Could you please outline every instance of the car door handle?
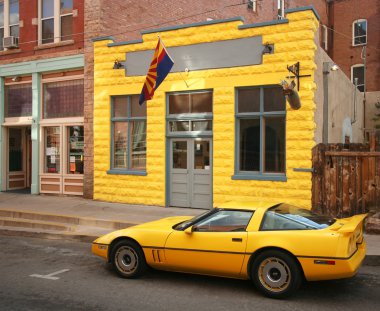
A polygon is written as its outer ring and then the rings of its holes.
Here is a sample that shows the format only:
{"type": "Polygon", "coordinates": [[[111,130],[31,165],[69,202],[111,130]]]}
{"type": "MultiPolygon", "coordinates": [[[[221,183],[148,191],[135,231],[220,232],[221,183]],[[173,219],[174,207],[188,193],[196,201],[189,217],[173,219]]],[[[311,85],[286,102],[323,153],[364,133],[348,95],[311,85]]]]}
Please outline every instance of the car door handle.
{"type": "Polygon", "coordinates": [[[244,240],[241,238],[232,238],[232,242],[241,242],[244,240]]]}

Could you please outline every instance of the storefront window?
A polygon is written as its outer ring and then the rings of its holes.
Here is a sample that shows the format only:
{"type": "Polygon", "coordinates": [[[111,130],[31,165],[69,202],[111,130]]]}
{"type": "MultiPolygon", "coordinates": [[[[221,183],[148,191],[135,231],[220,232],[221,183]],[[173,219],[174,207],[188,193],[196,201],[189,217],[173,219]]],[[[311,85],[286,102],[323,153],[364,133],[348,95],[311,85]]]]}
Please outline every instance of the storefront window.
{"type": "Polygon", "coordinates": [[[32,86],[30,82],[26,84],[22,84],[10,85],[5,86],[5,117],[17,117],[32,116],[32,86]]]}
{"type": "Polygon", "coordinates": [[[44,127],[45,147],[44,152],[45,152],[44,156],[45,160],[44,167],[44,173],[60,173],[60,127],[44,127]]]}
{"type": "Polygon", "coordinates": [[[112,109],[113,113],[112,118],[112,133],[113,137],[112,164],[112,168],[116,169],[138,171],[144,171],[146,168],[146,103],[144,103],[140,106],[138,102],[138,95],[134,95],[132,96],[119,96],[112,98],[112,109]]]}
{"type": "Polygon", "coordinates": [[[286,115],[285,98],[282,92],[282,88],[275,86],[270,86],[266,87],[244,88],[237,90],[237,137],[238,153],[236,156],[237,166],[236,179],[242,178],[247,179],[246,177],[262,179],[279,177],[279,181],[284,176],[285,170],[285,139],[286,115]]]}
{"type": "Polygon", "coordinates": [[[84,90],[83,83],[83,79],[76,79],[76,80],[53,82],[51,83],[43,83],[43,117],[46,119],[53,118],[57,118],[78,117],[83,116],[84,90]]]}
{"type": "Polygon", "coordinates": [[[84,130],[83,126],[67,126],[68,144],[68,162],[67,169],[69,174],[83,174],[84,152],[84,130]]]}

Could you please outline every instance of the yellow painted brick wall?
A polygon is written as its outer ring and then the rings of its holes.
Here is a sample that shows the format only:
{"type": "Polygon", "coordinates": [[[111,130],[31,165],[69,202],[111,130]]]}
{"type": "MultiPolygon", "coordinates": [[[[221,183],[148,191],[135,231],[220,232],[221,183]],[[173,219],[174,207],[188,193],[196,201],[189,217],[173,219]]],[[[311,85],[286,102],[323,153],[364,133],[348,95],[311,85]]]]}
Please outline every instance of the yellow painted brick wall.
{"type": "Polygon", "coordinates": [[[154,49],[157,42],[157,33],[143,35],[143,43],[108,47],[109,40],[94,42],[94,177],[94,199],[108,201],[165,206],[166,168],[165,164],[166,140],[165,134],[166,116],[165,92],[213,89],[213,206],[232,200],[272,200],[285,201],[309,208],[311,207],[311,173],[294,172],[293,168],[311,168],[311,150],[314,145],[314,132],[315,128],[314,115],[315,108],[314,97],[316,86],[314,82],[314,72],[316,68],[314,57],[316,47],[314,39],[318,26],[318,21],[311,10],[287,14],[290,23],[238,30],[239,21],[161,32],[160,36],[167,47],[177,46],[262,35],[264,42],[275,43],[275,54],[263,56],[263,64],[259,65],[212,70],[206,70],[183,73],[170,73],[156,92],[153,100],[147,102],[147,176],[119,175],[110,175],[106,173],[110,166],[111,131],[110,116],[110,95],[140,94],[145,77],[125,77],[124,70],[112,70],[114,59],[125,60],[125,53],[140,50],[154,49]],[[231,180],[234,174],[235,146],[235,135],[234,100],[236,87],[273,84],[277,84],[289,74],[286,67],[300,61],[301,74],[312,76],[300,79],[300,95],[302,107],[296,111],[290,109],[287,104],[286,129],[286,170],[287,182],[244,180],[231,180]],[[186,79],[188,88],[182,78],[186,79]]]}

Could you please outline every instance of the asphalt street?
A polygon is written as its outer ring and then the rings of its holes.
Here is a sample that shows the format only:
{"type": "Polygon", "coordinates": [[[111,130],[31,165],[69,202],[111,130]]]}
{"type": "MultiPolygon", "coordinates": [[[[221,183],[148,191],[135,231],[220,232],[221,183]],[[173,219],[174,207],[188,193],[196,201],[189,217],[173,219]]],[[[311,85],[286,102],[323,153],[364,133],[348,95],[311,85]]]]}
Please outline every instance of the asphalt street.
{"type": "Polygon", "coordinates": [[[380,303],[380,266],[363,266],[356,277],[346,280],[306,283],[293,298],[285,300],[275,300],[266,298],[256,291],[249,281],[236,280],[156,271],[149,271],[144,277],[134,280],[126,280],[117,277],[109,266],[102,259],[91,255],[90,244],[57,240],[46,240],[42,239],[0,236],[0,310],[171,310],[285,310],[376,310],[380,303]]]}

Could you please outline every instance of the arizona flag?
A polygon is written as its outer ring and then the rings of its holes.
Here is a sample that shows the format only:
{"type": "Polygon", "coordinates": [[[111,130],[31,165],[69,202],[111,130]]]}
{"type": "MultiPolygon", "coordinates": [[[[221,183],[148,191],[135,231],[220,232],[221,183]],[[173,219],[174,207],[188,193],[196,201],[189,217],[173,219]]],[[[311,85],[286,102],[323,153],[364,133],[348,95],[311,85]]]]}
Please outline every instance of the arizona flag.
{"type": "Polygon", "coordinates": [[[163,81],[170,71],[174,63],[167,51],[164,45],[159,37],[154,53],[146,78],[139,100],[140,106],[144,101],[152,99],[155,91],[163,81]]]}

